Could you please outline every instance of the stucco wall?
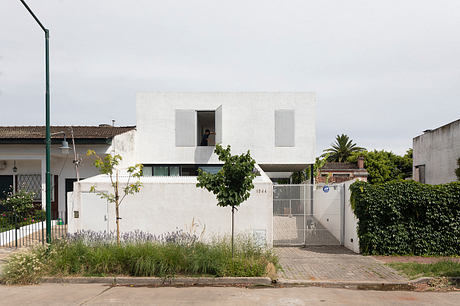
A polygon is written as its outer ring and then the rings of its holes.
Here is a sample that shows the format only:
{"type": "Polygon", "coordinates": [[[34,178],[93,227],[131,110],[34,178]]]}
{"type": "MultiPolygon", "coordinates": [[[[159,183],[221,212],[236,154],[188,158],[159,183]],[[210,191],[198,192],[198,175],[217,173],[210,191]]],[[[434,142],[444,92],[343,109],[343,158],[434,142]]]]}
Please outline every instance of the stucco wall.
{"type": "MultiPolygon", "coordinates": [[[[215,196],[207,191],[196,187],[196,177],[142,177],[143,188],[138,194],[127,197],[120,208],[120,215],[122,219],[120,224],[122,232],[140,230],[156,234],[160,234],[180,229],[191,231],[193,221],[195,226],[193,231],[200,236],[203,231],[203,239],[209,239],[217,235],[231,234],[231,209],[217,206],[215,196]]],[[[116,230],[114,204],[108,204],[96,195],[88,192],[91,186],[95,184],[98,190],[107,190],[111,187],[104,177],[98,176],[91,179],[82,181],[75,186],[82,192],[76,192],[72,195],[73,201],[69,215],[69,231],[73,232],[84,229],[89,230],[105,230],[112,231],[116,230]],[[79,211],[80,219],[73,218],[73,211],[79,211]]],[[[265,232],[267,244],[272,244],[272,211],[273,200],[272,183],[266,178],[258,177],[255,182],[255,187],[252,191],[249,199],[243,203],[235,215],[235,233],[244,233],[252,235],[256,231],[265,232]]]]}
{"type": "Polygon", "coordinates": [[[300,164],[305,165],[314,163],[315,151],[315,98],[313,93],[142,93],[137,95],[137,127],[136,144],[137,160],[142,163],[186,163],[190,164],[203,163],[214,163],[218,162],[212,147],[176,147],[175,139],[175,109],[214,110],[222,105],[222,145],[231,144],[233,153],[242,153],[250,149],[258,164],[300,164]],[[295,109],[295,147],[275,147],[275,109],[295,109]]]}
{"type": "Polygon", "coordinates": [[[358,254],[359,252],[359,239],[357,233],[357,224],[358,220],[355,216],[351,208],[350,198],[350,194],[349,186],[357,180],[352,180],[336,185],[335,184],[329,185],[330,189],[326,194],[322,189],[324,184],[318,185],[314,193],[314,209],[313,214],[318,221],[342,244],[347,248],[358,254]],[[335,185],[339,188],[334,188],[335,185]]]}
{"type": "Polygon", "coordinates": [[[356,253],[359,253],[359,240],[357,232],[358,220],[352,210],[351,206],[350,197],[351,193],[349,189],[350,185],[357,180],[352,180],[344,183],[344,187],[345,211],[344,210],[345,216],[344,220],[345,222],[344,230],[345,228],[344,237],[344,246],[349,249],[356,253]]]}
{"type": "Polygon", "coordinates": [[[457,180],[454,170],[458,167],[456,163],[458,158],[460,158],[460,119],[449,124],[421,135],[413,139],[413,153],[414,179],[418,179],[414,176],[416,175],[415,166],[421,165],[425,165],[425,183],[432,184],[439,184],[451,182],[457,180]]]}

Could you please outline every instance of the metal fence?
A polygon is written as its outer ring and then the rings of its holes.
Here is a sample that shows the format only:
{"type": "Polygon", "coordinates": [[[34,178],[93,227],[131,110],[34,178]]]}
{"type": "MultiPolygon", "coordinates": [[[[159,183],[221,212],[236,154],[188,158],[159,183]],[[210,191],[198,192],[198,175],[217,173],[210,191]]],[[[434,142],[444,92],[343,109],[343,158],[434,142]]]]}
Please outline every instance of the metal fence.
{"type": "MultiPolygon", "coordinates": [[[[2,212],[0,215],[0,247],[9,248],[14,248],[27,247],[46,243],[46,225],[45,218],[39,214],[29,214],[9,212],[2,212]]],[[[58,217],[51,221],[51,238],[52,240],[61,238],[66,236],[67,232],[67,226],[63,214],[60,213],[58,217]]]]}
{"type": "Polygon", "coordinates": [[[344,213],[344,207],[343,184],[339,184],[331,185],[323,189],[324,185],[299,184],[297,185],[274,185],[273,193],[273,238],[275,246],[327,245],[339,245],[343,244],[344,223],[343,219],[344,213]]]}

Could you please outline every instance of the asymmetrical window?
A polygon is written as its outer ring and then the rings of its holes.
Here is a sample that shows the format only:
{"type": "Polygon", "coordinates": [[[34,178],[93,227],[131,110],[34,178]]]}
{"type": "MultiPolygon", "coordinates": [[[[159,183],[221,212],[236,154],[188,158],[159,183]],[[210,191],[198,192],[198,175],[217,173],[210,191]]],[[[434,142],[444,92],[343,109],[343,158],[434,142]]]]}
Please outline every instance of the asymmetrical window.
{"type": "Polygon", "coordinates": [[[175,114],[175,141],[176,147],[214,146],[218,143],[222,143],[222,107],[220,106],[214,110],[200,110],[180,109],[176,109],[175,114]]]}

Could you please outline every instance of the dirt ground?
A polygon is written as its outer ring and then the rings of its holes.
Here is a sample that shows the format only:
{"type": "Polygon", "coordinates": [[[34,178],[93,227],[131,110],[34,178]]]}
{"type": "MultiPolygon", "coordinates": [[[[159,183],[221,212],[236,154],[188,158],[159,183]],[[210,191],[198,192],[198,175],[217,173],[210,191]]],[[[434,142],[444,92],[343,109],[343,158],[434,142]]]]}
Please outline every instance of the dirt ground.
{"type": "Polygon", "coordinates": [[[397,262],[406,263],[421,263],[426,264],[435,263],[440,261],[444,261],[448,260],[460,263],[460,257],[435,257],[413,256],[371,256],[375,259],[385,263],[393,263],[397,262]]]}

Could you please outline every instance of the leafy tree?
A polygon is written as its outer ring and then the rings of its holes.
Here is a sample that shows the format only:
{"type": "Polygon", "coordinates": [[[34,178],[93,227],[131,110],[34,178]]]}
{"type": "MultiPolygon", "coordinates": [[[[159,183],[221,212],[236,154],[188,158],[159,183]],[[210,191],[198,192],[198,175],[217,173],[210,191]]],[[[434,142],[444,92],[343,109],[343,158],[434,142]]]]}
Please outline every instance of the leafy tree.
{"type": "MultiPolygon", "coordinates": [[[[309,167],[304,170],[300,171],[294,172],[291,177],[294,184],[300,184],[310,179],[311,164],[309,167]]],[[[319,171],[326,163],[329,156],[329,153],[327,153],[322,156],[315,159],[315,163],[313,165],[313,177],[315,178],[319,176],[319,171]]]]}
{"type": "Polygon", "coordinates": [[[409,149],[403,157],[384,150],[378,151],[376,150],[372,151],[354,152],[348,159],[347,161],[355,163],[360,155],[364,157],[364,168],[369,172],[368,182],[374,184],[381,183],[393,180],[404,179],[412,176],[412,149],[409,149]]]}
{"type": "Polygon", "coordinates": [[[214,152],[218,155],[219,160],[224,162],[222,168],[215,174],[208,173],[199,169],[197,180],[198,180],[197,187],[204,188],[216,195],[218,201],[217,205],[223,207],[231,207],[232,217],[232,236],[231,240],[232,246],[232,258],[234,251],[234,210],[242,203],[250,197],[250,190],[254,189],[253,180],[257,173],[254,171],[255,161],[250,155],[249,150],[247,153],[239,155],[231,155],[230,145],[225,148],[217,144],[214,152]]]}
{"type": "Polygon", "coordinates": [[[324,152],[329,153],[328,161],[333,162],[345,162],[350,155],[355,152],[360,152],[366,149],[357,146],[349,136],[343,134],[336,136],[335,143],[332,143],[330,148],[324,150],[324,152]]]}
{"type": "Polygon", "coordinates": [[[458,167],[459,166],[455,171],[458,181],[460,181],[460,158],[458,158],[457,163],[458,167]]]}
{"type": "Polygon", "coordinates": [[[95,185],[91,186],[90,191],[99,195],[103,199],[105,199],[109,202],[115,204],[117,235],[117,244],[120,244],[120,237],[119,220],[121,219],[119,215],[119,208],[123,201],[127,195],[136,193],[140,191],[142,184],[139,179],[142,174],[142,164],[137,164],[127,168],[128,177],[127,182],[124,186],[121,186],[119,179],[119,170],[117,167],[122,159],[120,155],[116,155],[106,154],[103,158],[96,154],[94,150],[88,150],[87,156],[95,156],[94,166],[99,169],[100,173],[109,176],[113,192],[103,191],[98,191],[95,185]],[[129,181],[133,178],[137,179],[134,183],[129,181]]]}

